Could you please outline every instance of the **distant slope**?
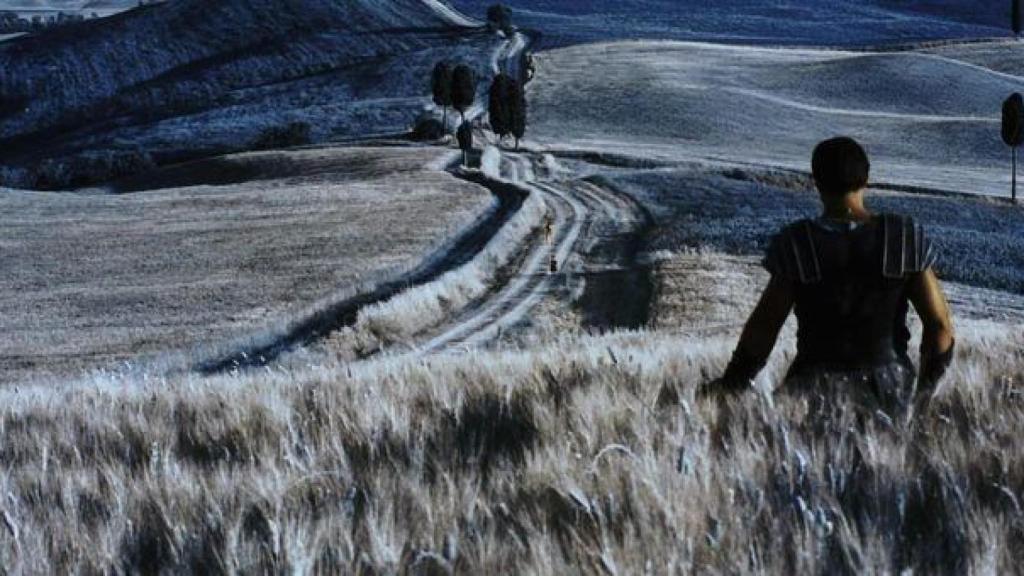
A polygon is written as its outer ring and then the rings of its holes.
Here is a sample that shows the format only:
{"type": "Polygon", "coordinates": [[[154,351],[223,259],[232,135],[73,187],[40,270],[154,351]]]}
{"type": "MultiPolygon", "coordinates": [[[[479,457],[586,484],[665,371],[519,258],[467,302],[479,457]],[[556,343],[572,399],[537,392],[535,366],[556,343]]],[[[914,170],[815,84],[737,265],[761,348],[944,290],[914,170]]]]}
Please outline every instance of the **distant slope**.
{"type": "MultiPolygon", "coordinates": [[[[568,47],[538,55],[538,76],[531,84],[531,144],[557,148],[611,152],[661,159],[778,167],[807,172],[812,149],[819,140],[844,133],[862,141],[873,158],[874,182],[988,195],[1006,195],[1009,190],[1009,152],[1000,139],[1000,105],[1009,93],[1024,90],[1023,77],[995,72],[981,66],[921,52],[864,52],[724,46],[712,44],[642,41],[568,47]]],[[[1006,42],[998,44],[1020,61],[1019,42],[1006,42]]]]}
{"type": "MultiPolygon", "coordinates": [[[[542,47],[554,47],[588,42],[636,38],[714,41],[744,43],[802,45],[857,45],[982,36],[1008,35],[1010,0],[764,0],[507,0],[517,23],[542,32],[542,47]]],[[[453,0],[453,5],[468,14],[482,17],[492,0],[453,0]]]]}
{"type": "Polygon", "coordinates": [[[203,147],[218,151],[252,140],[263,128],[291,121],[306,121],[315,127],[319,137],[402,127],[424,102],[426,74],[435,59],[448,56],[486,60],[494,38],[466,27],[467,21],[427,0],[177,0],[0,44],[0,140],[15,165],[29,164],[41,157],[62,156],[84,148],[131,145],[168,154],[203,147]]]}
{"type": "Polygon", "coordinates": [[[102,15],[130,9],[139,5],[139,0],[9,0],[0,4],[0,9],[17,12],[27,15],[60,11],[65,12],[86,12],[95,11],[102,15]]]}

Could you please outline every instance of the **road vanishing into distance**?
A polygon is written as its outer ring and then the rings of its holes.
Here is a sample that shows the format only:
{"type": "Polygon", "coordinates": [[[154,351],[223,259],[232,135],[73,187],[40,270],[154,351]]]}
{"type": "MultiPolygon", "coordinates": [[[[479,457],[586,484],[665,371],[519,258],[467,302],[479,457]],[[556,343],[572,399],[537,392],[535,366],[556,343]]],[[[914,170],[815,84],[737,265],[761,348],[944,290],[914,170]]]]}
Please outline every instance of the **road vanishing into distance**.
{"type": "MultiPolygon", "coordinates": [[[[539,223],[497,275],[486,294],[414,338],[411,345],[416,354],[430,354],[453,350],[465,350],[489,344],[531,315],[546,298],[570,300],[566,284],[582,282],[584,287],[578,303],[589,326],[602,329],[639,327],[645,324],[652,291],[649,270],[636,263],[641,238],[651,223],[650,215],[633,198],[552,167],[553,158],[526,151],[504,151],[500,178],[477,172],[467,173],[456,166],[459,155],[453,152],[447,170],[491,189],[498,199],[499,208],[469,230],[446,253],[403,277],[384,283],[373,291],[333,303],[316,316],[299,321],[286,333],[264,343],[200,362],[194,369],[209,375],[272,365],[284,355],[330,337],[335,332],[355,324],[361,310],[427,284],[464,265],[477,256],[521,206],[525,197],[533,194],[541,199],[552,234],[546,239],[539,223]]],[[[496,50],[491,63],[492,73],[503,72],[523,79],[522,56],[529,46],[529,39],[518,32],[496,50]]],[[[467,113],[468,120],[477,123],[477,142],[487,142],[488,134],[479,127],[486,112],[486,93],[467,113]]]]}

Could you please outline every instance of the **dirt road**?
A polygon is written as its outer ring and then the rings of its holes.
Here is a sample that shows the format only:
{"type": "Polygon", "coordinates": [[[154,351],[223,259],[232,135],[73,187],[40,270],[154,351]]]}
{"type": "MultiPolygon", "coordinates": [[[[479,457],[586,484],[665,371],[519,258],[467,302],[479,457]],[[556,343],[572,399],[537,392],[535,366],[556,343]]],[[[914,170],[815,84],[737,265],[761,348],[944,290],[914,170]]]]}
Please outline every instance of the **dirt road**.
{"type": "Polygon", "coordinates": [[[565,297],[557,288],[564,285],[568,276],[584,285],[582,297],[577,301],[562,304],[579,308],[587,324],[600,329],[635,328],[645,325],[653,288],[649,270],[637,261],[642,238],[651,224],[651,218],[637,202],[623,194],[566,174],[550,174],[542,158],[528,154],[508,154],[504,172],[543,199],[548,208],[553,234],[552,242],[546,242],[540,230],[515,261],[519,264],[508,273],[504,283],[494,288],[487,296],[427,335],[419,346],[420,353],[429,354],[452,348],[469,348],[486,344],[531,314],[545,297],[565,297]],[[552,272],[550,265],[553,258],[558,268],[552,272]]]}

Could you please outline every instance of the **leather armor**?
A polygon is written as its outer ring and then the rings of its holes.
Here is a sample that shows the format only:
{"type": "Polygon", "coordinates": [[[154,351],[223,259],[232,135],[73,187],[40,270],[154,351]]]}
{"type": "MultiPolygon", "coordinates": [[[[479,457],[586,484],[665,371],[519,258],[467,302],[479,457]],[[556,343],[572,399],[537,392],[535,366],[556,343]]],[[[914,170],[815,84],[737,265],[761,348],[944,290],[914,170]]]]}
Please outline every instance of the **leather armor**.
{"type": "Polygon", "coordinates": [[[879,215],[860,225],[822,220],[802,220],[785,227],[771,242],[764,265],[771,273],[792,280],[795,290],[795,313],[799,321],[797,357],[790,371],[790,376],[816,371],[855,371],[897,363],[913,369],[907,352],[910,335],[906,322],[909,303],[907,292],[910,279],[934,264],[935,252],[923,229],[910,218],[896,215],[879,215]]]}

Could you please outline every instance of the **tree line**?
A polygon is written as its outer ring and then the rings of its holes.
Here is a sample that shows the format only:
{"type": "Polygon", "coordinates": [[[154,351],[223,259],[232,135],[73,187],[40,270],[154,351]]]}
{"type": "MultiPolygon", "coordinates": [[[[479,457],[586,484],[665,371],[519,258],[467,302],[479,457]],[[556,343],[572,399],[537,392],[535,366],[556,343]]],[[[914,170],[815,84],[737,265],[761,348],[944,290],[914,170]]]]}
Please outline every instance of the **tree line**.
{"type": "MultiPolygon", "coordinates": [[[[59,12],[55,15],[46,17],[39,15],[35,15],[31,19],[21,17],[13,11],[0,11],[0,34],[11,34],[37,32],[49,28],[85,21],[87,17],[82,14],[59,12]]],[[[100,16],[94,12],[89,15],[88,19],[95,19],[100,16]]]]}
{"type": "MultiPolygon", "coordinates": [[[[442,127],[446,134],[448,130],[448,110],[450,106],[460,113],[460,126],[455,133],[462,149],[472,148],[472,125],[466,119],[466,113],[476,102],[477,80],[473,69],[464,64],[453,65],[445,60],[436,64],[431,75],[431,89],[434,103],[443,109],[442,127]]],[[[508,136],[514,137],[517,150],[526,132],[527,122],[527,103],[524,86],[522,82],[505,73],[499,73],[491,81],[487,102],[490,128],[498,137],[499,147],[508,136]]]]}

